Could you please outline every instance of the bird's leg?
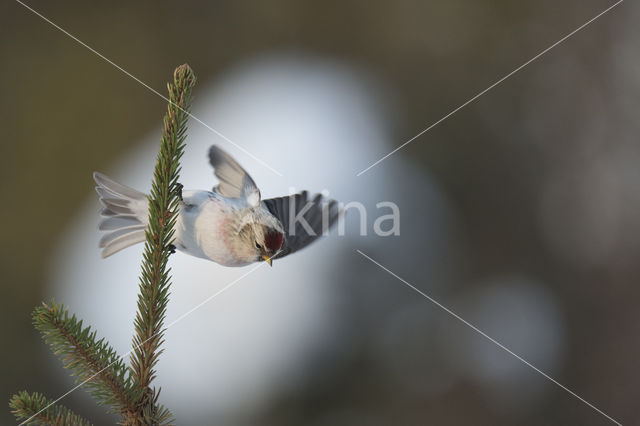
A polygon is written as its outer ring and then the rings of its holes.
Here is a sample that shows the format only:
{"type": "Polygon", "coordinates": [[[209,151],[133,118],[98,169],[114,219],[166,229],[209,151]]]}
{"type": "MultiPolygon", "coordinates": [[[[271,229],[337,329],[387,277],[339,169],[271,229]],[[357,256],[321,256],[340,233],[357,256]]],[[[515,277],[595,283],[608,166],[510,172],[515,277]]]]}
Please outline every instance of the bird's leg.
{"type": "Polygon", "coordinates": [[[183,194],[182,193],[184,188],[182,184],[178,183],[177,184],[177,190],[178,196],[181,202],[184,202],[183,198],[183,194]]]}
{"type": "Polygon", "coordinates": [[[180,208],[183,209],[189,209],[193,206],[192,204],[188,204],[184,201],[183,196],[183,186],[181,183],[177,183],[177,189],[176,187],[177,194],[179,198],[180,203],[180,208]]]}

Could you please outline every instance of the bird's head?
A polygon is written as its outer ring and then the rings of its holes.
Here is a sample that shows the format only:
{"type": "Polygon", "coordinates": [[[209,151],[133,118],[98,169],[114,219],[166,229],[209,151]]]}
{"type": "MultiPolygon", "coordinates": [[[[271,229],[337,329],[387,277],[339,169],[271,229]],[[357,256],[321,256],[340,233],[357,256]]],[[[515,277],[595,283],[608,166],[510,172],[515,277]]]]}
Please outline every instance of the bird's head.
{"type": "Polygon", "coordinates": [[[267,261],[271,267],[272,261],[272,257],[281,249],[284,239],[284,231],[279,220],[266,210],[259,208],[247,209],[243,223],[238,234],[238,238],[241,245],[241,251],[248,256],[252,256],[252,261],[267,261]]]}

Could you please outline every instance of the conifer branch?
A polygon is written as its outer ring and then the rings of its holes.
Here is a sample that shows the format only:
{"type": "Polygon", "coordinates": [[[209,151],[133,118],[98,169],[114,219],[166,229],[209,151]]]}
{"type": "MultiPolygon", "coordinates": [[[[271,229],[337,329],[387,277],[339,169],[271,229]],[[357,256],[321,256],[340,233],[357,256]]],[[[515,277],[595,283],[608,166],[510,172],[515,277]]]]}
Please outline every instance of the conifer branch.
{"type": "Polygon", "coordinates": [[[97,340],[96,331],[92,332],[90,327],[83,328],[82,321],[77,319],[75,315],[69,316],[69,312],[62,305],[58,305],[52,301],[51,305],[43,304],[35,309],[32,315],[35,328],[40,331],[45,342],[49,344],[53,352],[62,360],[64,367],[71,370],[71,374],[77,377],[78,382],[87,381],[86,386],[97,401],[102,404],[111,406],[113,412],[132,413],[136,411],[136,402],[140,397],[140,391],[131,378],[127,367],[123,360],[109,344],[103,339],[97,340]]]}
{"type": "Polygon", "coordinates": [[[179,209],[181,186],[178,182],[180,168],[179,161],[184,151],[191,92],[196,80],[195,76],[189,66],[185,64],[175,69],[173,84],[168,84],[169,98],[170,102],[163,121],[164,127],[149,200],[149,225],[146,231],[146,238],[139,289],[131,365],[132,377],[137,381],[139,389],[145,393],[138,405],[140,416],[154,424],[170,420],[171,414],[165,408],[156,406],[159,391],[151,390],[150,385],[155,377],[155,366],[162,351],[160,347],[163,342],[164,330],[163,326],[168,300],[170,284],[169,269],[167,265],[172,243],[176,218],[175,212],[179,209]]]}
{"type": "Polygon", "coordinates": [[[27,424],[31,425],[76,426],[91,426],[91,423],[65,407],[56,405],[51,401],[41,394],[37,393],[30,394],[24,390],[13,396],[9,403],[12,412],[18,420],[24,420],[32,418],[27,424]]]}
{"type": "MultiPolygon", "coordinates": [[[[62,305],[44,303],[33,311],[34,325],[55,354],[60,357],[65,368],[70,369],[80,384],[86,386],[99,403],[111,406],[111,410],[121,412],[123,425],[169,425],[173,416],[169,410],[158,404],[159,390],[149,387],[155,376],[155,366],[161,353],[164,333],[163,324],[168,303],[170,280],[168,262],[182,187],[178,182],[180,167],[179,161],[184,152],[190,96],[197,77],[186,64],[175,69],[173,84],[169,84],[169,105],[163,121],[164,127],[149,200],[149,225],[146,231],[146,241],[139,287],[138,310],[134,323],[135,330],[130,368],[123,361],[104,339],[97,340],[96,333],[67,311],[62,305]]],[[[9,405],[17,418],[23,420],[22,424],[89,425],[91,424],[63,406],[58,406],[41,394],[22,391],[11,398],[9,405]]]]}

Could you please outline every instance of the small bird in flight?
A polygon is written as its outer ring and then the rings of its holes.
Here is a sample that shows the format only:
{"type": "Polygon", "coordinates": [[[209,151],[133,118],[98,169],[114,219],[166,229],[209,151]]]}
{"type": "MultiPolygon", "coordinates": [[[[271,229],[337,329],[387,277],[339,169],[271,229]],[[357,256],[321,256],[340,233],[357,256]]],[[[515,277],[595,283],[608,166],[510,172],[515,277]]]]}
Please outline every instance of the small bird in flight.
{"type": "MultiPolygon", "coordinates": [[[[327,232],[336,222],[340,214],[336,201],[324,199],[320,193],[310,199],[306,191],[288,196],[261,200],[260,192],[250,175],[226,152],[214,145],[209,149],[209,160],[220,183],[210,191],[202,190],[182,191],[178,214],[175,224],[173,247],[190,255],[211,260],[225,266],[243,266],[259,261],[267,261],[271,266],[272,260],[284,257],[305,247],[327,232]]],[[[101,173],[95,172],[96,190],[103,208],[101,214],[103,218],[98,229],[109,232],[103,236],[99,243],[104,258],[132,245],[145,241],[145,233],[148,223],[148,199],[145,194],[114,181],[101,173]]]]}

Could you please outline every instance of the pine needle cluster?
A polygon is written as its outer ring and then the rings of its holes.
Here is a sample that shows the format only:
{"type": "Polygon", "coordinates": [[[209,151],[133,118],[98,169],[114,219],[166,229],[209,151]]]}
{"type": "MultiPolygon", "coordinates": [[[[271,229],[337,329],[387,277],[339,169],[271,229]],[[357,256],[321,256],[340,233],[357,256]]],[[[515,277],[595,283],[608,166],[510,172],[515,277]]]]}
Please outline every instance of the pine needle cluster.
{"type": "MultiPolygon", "coordinates": [[[[169,104],[163,121],[164,127],[149,200],[149,225],[147,231],[137,305],[138,309],[134,322],[134,337],[129,366],[103,338],[99,339],[96,332],[55,302],[37,307],[33,313],[33,323],[51,349],[75,378],[79,386],[84,386],[99,404],[109,406],[109,411],[121,414],[121,425],[167,425],[172,423],[173,416],[170,411],[158,403],[159,390],[152,386],[164,336],[164,321],[170,292],[170,270],[168,264],[177,212],[181,196],[181,187],[179,183],[180,161],[184,151],[191,94],[197,78],[187,64],[175,68],[173,84],[168,84],[169,104]]],[[[41,394],[23,391],[14,395],[9,403],[12,412],[22,424],[71,425],[91,425],[88,421],[41,394]]]]}

